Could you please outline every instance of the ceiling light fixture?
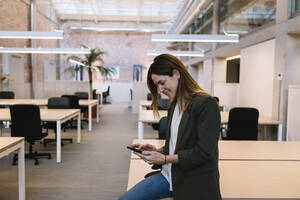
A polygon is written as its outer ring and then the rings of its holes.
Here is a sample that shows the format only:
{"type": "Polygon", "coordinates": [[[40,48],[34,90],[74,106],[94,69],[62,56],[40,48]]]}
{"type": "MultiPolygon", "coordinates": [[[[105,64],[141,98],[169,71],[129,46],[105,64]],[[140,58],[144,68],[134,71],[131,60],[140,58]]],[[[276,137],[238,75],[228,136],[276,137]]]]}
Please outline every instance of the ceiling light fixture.
{"type": "Polygon", "coordinates": [[[83,30],[96,31],[100,32],[111,31],[116,31],[133,32],[163,32],[167,31],[163,29],[145,28],[134,28],[116,27],[84,27],[77,27],[73,26],[75,27],[71,27],[71,30],[83,30]]]}
{"type": "Polygon", "coordinates": [[[63,39],[63,33],[62,31],[46,32],[27,31],[0,31],[0,38],[11,39],[63,39]]]}
{"type": "Polygon", "coordinates": [[[237,55],[235,56],[234,56],[226,58],[227,61],[237,59],[241,57],[241,55],[237,55]]]}
{"type": "Polygon", "coordinates": [[[20,53],[39,54],[88,54],[90,53],[90,49],[68,48],[7,48],[1,47],[0,49],[0,53],[20,53]]]}
{"type": "Polygon", "coordinates": [[[221,35],[201,34],[152,34],[152,41],[158,41],[177,42],[230,42],[235,43],[239,42],[239,35],[221,35]]]}
{"type": "Polygon", "coordinates": [[[82,66],[86,66],[84,64],[80,62],[73,59],[69,59],[68,61],[72,63],[77,64],[82,66]]]}
{"type": "Polygon", "coordinates": [[[202,51],[150,51],[146,54],[149,55],[154,56],[162,54],[170,54],[176,56],[185,56],[198,57],[202,57],[204,56],[204,52],[202,51]]]}

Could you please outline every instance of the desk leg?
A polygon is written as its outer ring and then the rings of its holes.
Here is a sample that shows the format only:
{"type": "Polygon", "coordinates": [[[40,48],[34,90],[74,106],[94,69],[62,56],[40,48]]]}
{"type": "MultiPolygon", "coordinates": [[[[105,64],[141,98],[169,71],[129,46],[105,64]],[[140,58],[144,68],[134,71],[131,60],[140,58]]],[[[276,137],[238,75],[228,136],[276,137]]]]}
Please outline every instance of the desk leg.
{"type": "MultiPolygon", "coordinates": [[[[277,134],[278,141],[282,141],[283,139],[282,131],[283,127],[282,124],[279,124],[278,127],[278,134],[277,132],[278,136],[277,134]]],[[[287,139],[286,138],[286,140],[287,140],[287,139]]]]}
{"type": "Polygon", "coordinates": [[[89,131],[93,130],[92,129],[92,112],[91,114],[92,110],[91,107],[93,106],[89,105],[88,108],[88,116],[89,120],[88,118],[89,124],[89,131]]]}
{"type": "Polygon", "coordinates": [[[142,105],[139,105],[139,115],[141,113],[143,108],[142,109],[142,105]]]}
{"type": "Polygon", "coordinates": [[[100,95],[101,99],[100,103],[101,101],[101,105],[103,105],[103,96],[101,91],[100,95]]]}
{"type": "Polygon", "coordinates": [[[57,163],[60,163],[61,161],[61,122],[59,121],[55,122],[57,123],[57,135],[56,139],[57,138],[56,142],[57,146],[57,153],[56,151],[57,155],[57,163]]]}
{"type": "Polygon", "coordinates": [[[99,102],[97,102],[97,106],[96,109],[97,107],[96,111],[97,109],[96,113],[96,117],[97,121],[96,119],[97,123],[99,123],[99,108],[100,110],[99,102]]]}
{"type": "Polygon", "coordinates": [[[77,143],[80,143],[81,137],[81,123],[80,114],[79,112],[77,119],[77,143]]]}
{"type": "Polygon", "coordinates": [[[144,137],[144,123],[139,121],[138,124],[138,139],[143,139],[144,137]]]}
{"type": "Polygon", "coordinates": [[[23,141],[18,151],[18,170],[19,188],[19,200],[25,200],[26,196],[25,189],[25,169],[24,152],[24,141],[23,141]]]}

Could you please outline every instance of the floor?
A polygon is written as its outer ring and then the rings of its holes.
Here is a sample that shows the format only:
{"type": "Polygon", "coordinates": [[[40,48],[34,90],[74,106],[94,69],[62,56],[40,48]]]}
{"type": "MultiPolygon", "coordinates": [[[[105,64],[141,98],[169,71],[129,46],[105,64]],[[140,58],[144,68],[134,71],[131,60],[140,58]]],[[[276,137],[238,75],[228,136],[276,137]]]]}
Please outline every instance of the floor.
{"type": "MultiPolygon", "coordinates": [[[[56,147],[54,143],[44,147],[40,144],[36,145],[39,152],[52,152],[52,160],[40,159],[40,163],[37,167],[32,160],[26,160],[26,199],[31,200],[95,200],[110,200],[117,199],[126,189],[128,176],[130,151],[126,149],[127,145],[131,144],[132,140],[137,138],[137,114],[132,114],[127,104],[111,104],[102,106],[100,113],[100,124],[93,123],[93,131],[89,132],[87,129],[87,124],[83,123],[84,127],[80,144],[76,144],[76,130],[69,130],[65,133],[63,133],[63,137],[71,137],[75,143],[70,144],[66,141],[64,147],[62,147],[62,163],[56,164],[56,147]]],[[[0,200],[14,200],[18,199],[18,185],[17,166],[11,166],[11,155],[0,160],[0,200]]],[[[145,125],[145,138],[156,138],[157,136],[150,125],[145,125]]],[[[4,130],[4,136],[9,135],[9,130],[4,130]]]]}

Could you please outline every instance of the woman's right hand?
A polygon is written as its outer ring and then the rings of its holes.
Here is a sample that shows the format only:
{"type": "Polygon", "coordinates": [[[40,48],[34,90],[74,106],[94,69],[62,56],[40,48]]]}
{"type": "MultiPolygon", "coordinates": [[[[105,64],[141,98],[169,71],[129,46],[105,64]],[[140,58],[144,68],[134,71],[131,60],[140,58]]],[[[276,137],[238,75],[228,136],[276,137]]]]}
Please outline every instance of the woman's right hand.
{"type": "Polygon", "coordinates": [[[142,151],[157,151],[157,149],[154,145],[148,144],[133,144],[130,146],[138,149],[142,151]]]}

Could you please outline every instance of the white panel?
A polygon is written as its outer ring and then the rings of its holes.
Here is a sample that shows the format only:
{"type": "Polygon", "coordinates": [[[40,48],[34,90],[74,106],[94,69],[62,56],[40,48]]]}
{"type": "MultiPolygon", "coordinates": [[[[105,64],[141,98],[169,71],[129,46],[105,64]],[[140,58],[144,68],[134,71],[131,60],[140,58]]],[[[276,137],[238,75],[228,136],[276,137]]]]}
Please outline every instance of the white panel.
{"type": "Polygon", "coordinates": [[[260,114],[268,117],[272,117],[273,93],[274,64],[275,56],[274,50],[275,44],[275,40],[271,40],[264,42],[241,50],[240,76],[239,100],[240,106],[254,107],[259,110],[260,114]]]}
{"type": "Polygon", "coordinates": [[[211,60],[207,60],[203,62],[203,72],[201,77],[202,81],[201,81],[203,85],[200,85],[200,87],[209,93],[211,93],[211,89],[212,73],[212,60],[210,59],[211,60]]]}
{"type": "Polygon", "coordinates": [[[228,110],[239,105],[238,94],[239,88],[239,84],[229,83],[222,83],[218,82],[214,84],[214,96],[215,96],[219,97],[220,105],[224,105],[226,108],[228,110]]]}
{"type": "Polygon", "coordinates": [[[48,61],[44,61],[44,81],[55,81],[56,79],[56,64],[53,62],[48,61]]]}
{"type": "Polygon", "coordinates": [[[290,141],[300,141],[300,103],[299,105],[300,99],[300,85],[296,86],[289,86],[288,93],[288,101],[287,120],[287,139],[290,141]]]}
{"type": "Polygon", "coordinates": [[[30,87],[29,83],[25,83],[24,80],[24,60],[23,56],[17,55],[9,55],[8,61],[9,65],[9,74],[12,78],[14,80],[9,81],[9,90],[13,91],[15,94],[15,98],[29,98],[30,96],[29,91],[30,93],[30,87]]]}

